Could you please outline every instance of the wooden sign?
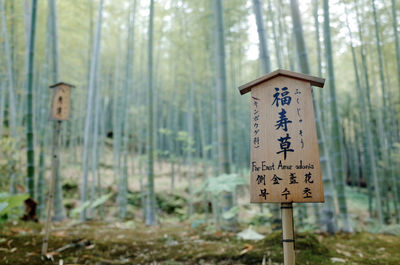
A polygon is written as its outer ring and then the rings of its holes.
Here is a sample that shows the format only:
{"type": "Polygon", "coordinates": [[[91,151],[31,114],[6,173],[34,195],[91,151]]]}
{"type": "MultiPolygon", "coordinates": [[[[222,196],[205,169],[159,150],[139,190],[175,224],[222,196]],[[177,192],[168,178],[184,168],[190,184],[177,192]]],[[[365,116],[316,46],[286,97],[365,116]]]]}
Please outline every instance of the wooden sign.
{"type": "Polygon", "coordinates": [[[66,120],[69,118],[70,108],[70,100],[71,88],[75,86],[65,83],[61,82],[51,86],[49,87],[54,89],[53,94],[51,110],[51,118],[54,120],[66,120]]]}
{"type": "Polygon", "coordinates": [[[251,179],[250,189],[251,193],[251,202],[258,203],[271,202],[275,203],[306,202],[324,202],[324,197],[314,114],[311,85],[323,87],[324,79],[280,69],[238,88],[243,95],[251,90],[251,159],[250,163],[251,179]]]}

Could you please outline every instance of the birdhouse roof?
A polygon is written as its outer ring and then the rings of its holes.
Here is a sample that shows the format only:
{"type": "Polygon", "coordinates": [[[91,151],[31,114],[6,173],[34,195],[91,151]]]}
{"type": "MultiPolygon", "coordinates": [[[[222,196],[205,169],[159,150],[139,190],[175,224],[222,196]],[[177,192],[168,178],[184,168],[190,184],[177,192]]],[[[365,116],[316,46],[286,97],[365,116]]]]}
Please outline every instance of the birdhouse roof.
{"type": "Polygon", "coordinates": [[[49,88],[53,88],[57,87],[61,85],[65,85],[71,87],[71,88],[75,87],[74,85],[64,82],[59,82],[50,86],[49,87],[49,88]]]}
{"type": "Polygon", "coordinates": [[[325,79],[300,73],[290,71],[281,69],[278,69],[252,81],[243,85],[239,87],[239,91],[241,95],[248,93],[253,87],[258,85],[269,80],[279,76],[284,76],[300,80],[309,82],[312,86],[323,87],[325,80],[325,79]]]}

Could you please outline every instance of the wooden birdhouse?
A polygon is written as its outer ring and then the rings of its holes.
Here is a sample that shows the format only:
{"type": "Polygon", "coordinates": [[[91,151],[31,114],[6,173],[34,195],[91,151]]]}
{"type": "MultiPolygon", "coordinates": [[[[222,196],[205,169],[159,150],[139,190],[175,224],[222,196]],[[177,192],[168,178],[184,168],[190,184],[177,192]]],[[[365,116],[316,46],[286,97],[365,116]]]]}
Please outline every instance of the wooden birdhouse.
{"type": "Polygon", "coordinates": [[[325,79],[280,69],[239,87],[241,95],[251,92],[250,102],[251,106],[251,124],[250,133],[251,159],[250,163],[251,181],[251,202],[257,203],[272,202],[276,203],[307,202],[324,202],[324,197],[320,166],[319,153],[311,86],[323,87],[325,79]]]}
{"type": "Polygon", "coordinates": [[[60,82],[49,87],[53,89],[53,93],[51,109],[51,119],[56,120],[66,120],[69,118],[70,108],[70,102],[71,88],[75,86],[62,82],[60,82]]]}

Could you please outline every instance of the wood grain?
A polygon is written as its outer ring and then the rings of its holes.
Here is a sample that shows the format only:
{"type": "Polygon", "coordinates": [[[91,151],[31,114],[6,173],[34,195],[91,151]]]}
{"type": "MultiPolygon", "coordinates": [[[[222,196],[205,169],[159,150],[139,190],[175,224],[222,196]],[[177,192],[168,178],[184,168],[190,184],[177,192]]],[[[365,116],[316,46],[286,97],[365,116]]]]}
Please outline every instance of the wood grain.
{"type": "Polygon", "coordinates": [[[283,76],[278,76],[251,88],[251,159],[250,163],[251,177],[251,202],[257,203],[270,202],[323,202],[324,198],[318,147],[310,82],[283,76]],[[273,104],[274,100],[275,88],[279,88],[280,93],[284,87],[288,88],[291,101],[289,105],[273,104]],[[276,153],[282,150],[279,139],[289,135],[290,148],[293,152],[286,152],[286,160],[283,153],[276,153]],[[282,127],[278,128],[277,123],[283,108],[286,113],[285,116],[292,122],[287,124],[287,132],[282,127]],[[259,136],[259,146],[254,145],[254,139],[259,136]],[[289,191],[288,195],[284,197],[284,191],[289,191]],[[291,176],[295,176],[294,180],[291,185],[291,176]],[[262,180],[265,175],[265,186],[262,180]],[[266,194],[262,194],[266,188],[266,194]],[[256,126],[259,131],[255,132],[256,126]],[[258,102],[256,107],[254,101],[258,102]]]}

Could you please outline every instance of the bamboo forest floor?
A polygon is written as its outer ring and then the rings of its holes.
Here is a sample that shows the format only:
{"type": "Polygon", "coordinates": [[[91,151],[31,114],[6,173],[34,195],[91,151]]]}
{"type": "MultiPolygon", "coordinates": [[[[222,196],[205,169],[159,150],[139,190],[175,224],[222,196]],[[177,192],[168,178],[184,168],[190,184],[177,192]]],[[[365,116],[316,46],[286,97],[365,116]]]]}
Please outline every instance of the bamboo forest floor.
{"type": "MultiPolygon", "coordinates": [[[[61,223],[56,223],[52,231],[49,243],[49,259],[47,260],[40,256],[43,228],[42,224],[13,221],[5,224],[0,231],[0,264],[97,264],[101,265],[112,264],[240,264],[262,264],[263,258],[266,264],[282,264],[281,232],[265,233],[259,231],[267,236],[263,240],[258,241],[242,240],[237,238],[236,234],[211,230],[206,226],[200,226],[193,228],[188,223],[170,224],[164,224],[153,227],[146,227],[142,224],[131,221],[106,223],[94,221],[83,223],[68,221],[61,223]]],[[[400,264],[400,236],[361,232],[331,236],[319,233],[304,232],[296,234],[296,246],[297,264],[400,264]]]]}
{"type": "MultiPolygon", "coordinates": [[[[102,181],[105,193],[113,195],[103,205],[104,216],[97,218],[105,221],[91,221],[83,223],[77,221],[78,217],[74,211],[79,205],[79,182],[80,172],[79,163],[64,163],[64,202],[69,220],[62,222],[54,222],[49,242],[48,260],[40,255],[44,229],[42,223],[25,222],[12,220],[0,223],[0,264],[93,264],[97,265],[120,264],[163,264],[167,265],[220,264],[263,264],[263,258],[266,264],[282,264],[281,232],[271,232],[271,224],[262,224],[272,216],[266,205],[261,215],[258,205],[250,205],[248,201],[249,195],[247,189],[239,189],[237,194],[240,207],[239,218],[239,232],[251,227],[257,232],[265,236],[262,240],[256,241],[239,239],[235,233],[217,231],[212,223],[206,224],[211,218],[201,214],[202,200],[196,197],[195,206],[197,216],[187,217],[187,168],[176,166],[176,179],[174,193],[170,189],[170,163],[157,164],[157,198],[159,210],[159,224],[154,227],[146,227],[142,220],[142,208],[139,177],[134,175],[129,182],[127,221],[122,222],[114,217],[117,216],[115,179],[111,165],[102,165],[102,181]]],[[[312,212],[314,205],[304,204],[309,213],[304,225],[300,226],[299,205],[295,207],[295,226],[297,231],[303,231],[296,234],[296,253],[297,263],[302,265],[347,264],[400,265],[400,226],[393,224],[389,226],[379,227],[368,216],[368,197],[365,191],[358,188],[346,188],[350,220],[356,233],[331,235],[311,231],[316,230],[312,212]]],[[[201,186],[202,174],[196,174],[194,181],[197,186],[201,186]]]]}

